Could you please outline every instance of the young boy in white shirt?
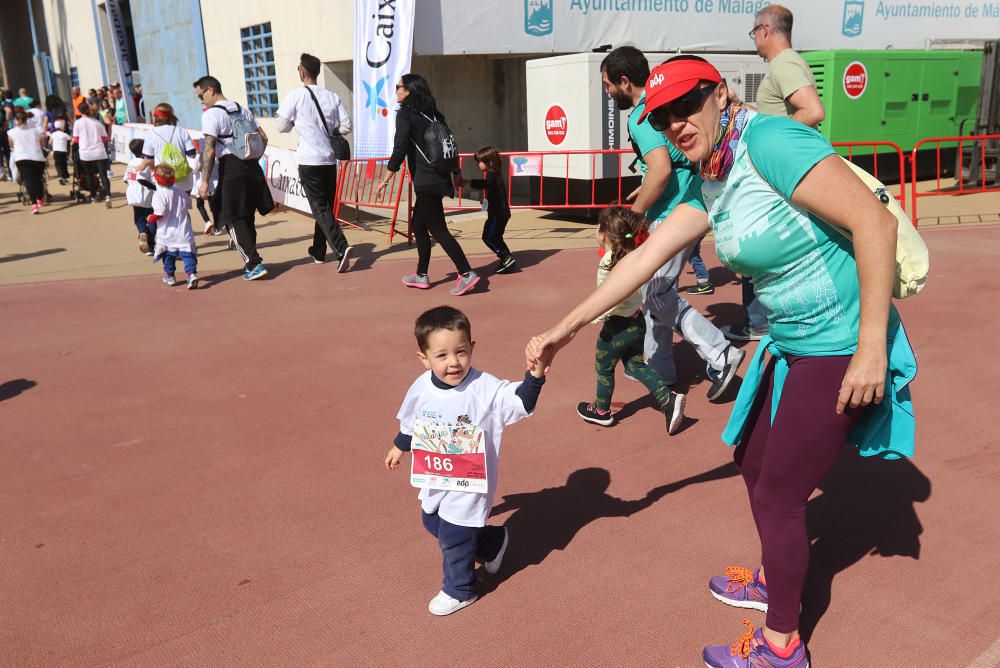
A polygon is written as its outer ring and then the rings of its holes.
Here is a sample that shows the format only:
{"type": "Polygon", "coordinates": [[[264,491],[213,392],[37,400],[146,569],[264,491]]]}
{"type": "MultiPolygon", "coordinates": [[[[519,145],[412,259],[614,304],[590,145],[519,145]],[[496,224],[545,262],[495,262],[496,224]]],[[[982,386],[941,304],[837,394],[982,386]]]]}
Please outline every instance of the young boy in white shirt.
{"type": "MultiPolygon", "coordinates": [[[[197,251],[189,213],[191,202],[190,194],[175,184],[175,172],[167,163],[161,163],[154,169],[154,175],[157,185],[152,201],[153,213],[148,216],[148,222],[156,224],[156,243],[154,255],[154,262],[162,259],[164,268],[163,282],[169,286],[176,285],[175,275],[177,258],[182,260],[187,278],[187,289],[196,289],[198,284],[197,267],[197,251]]],[[[213,230],[210,223],[205,226],[204,234],[208,234],[213,230]]]]}
{"type": "Polygon", "coordinates": [[[142,149],[143,145],[143,139],[134,139],[129,142],[129,149],[133,156],[123,175],[123,179],[126,185],[126,201],[133,209],[133,220],[138,233],[139,251],[152,257],[155,244],[156,225],[148,222],[149,215],[153,213],[152,200],[156,187],[153,181],[152,171],[146,164],[142,149]]]}
{"type": "Polygon", "coordinates": [[[61,126],[57,120],[54,132],[50,136],[50,145],[52,150],[60,185],[66,185],[70,176],[68,169],[68,157],[69,145],[72,139],[70,135],[64,129],[65,123],[64,121],[61,126]]]}
{"type": "Polygon", "coordinates": [[[444,578],[441,591],[429,602],[428,610],[443,617],[476,602],[475,561],[483,562],[488,573],[497,573],[509,541],[507,528],[486,525],[496,492],[499,451],[504,428],[532,414],[544,380],[545,363],[540,362],[518,383],[502,380],[470,366],[474,345],[469,318],[453,307],[441,306],[425,312],[416,321],[417,356],[428,371],[417,378],[408,391],[397,416],[401,429],[386,457],[384,466],[391,471],[397,469],[404,451],[415,450],[410,484],[421,487],[420,497],[424,526],[437,539],[444,558],[444,578]],[[458,491],[475,486],[481,491],[458,491]],[[448,476],[435,475],[435,471],[452,473],[448,476]]]}

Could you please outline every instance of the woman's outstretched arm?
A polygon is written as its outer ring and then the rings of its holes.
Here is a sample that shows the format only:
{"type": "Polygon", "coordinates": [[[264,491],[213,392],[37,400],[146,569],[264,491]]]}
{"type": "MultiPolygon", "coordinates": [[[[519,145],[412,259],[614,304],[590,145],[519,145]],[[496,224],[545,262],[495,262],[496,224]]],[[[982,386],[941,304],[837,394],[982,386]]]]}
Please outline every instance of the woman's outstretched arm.
{"type": "Polygon", "coordinates": [[[651,278],[662,265],[706,233],[709,228],[705,211],[682,203],[665,219],[641,246],[624,257],[610,273],[602,284],[554,326],[544,333],[533,337],[526,348],[526,362],[529,369],[539,360],[549,362],[556,352],[570,342],[580,328],[623,301],[651,278]]]}

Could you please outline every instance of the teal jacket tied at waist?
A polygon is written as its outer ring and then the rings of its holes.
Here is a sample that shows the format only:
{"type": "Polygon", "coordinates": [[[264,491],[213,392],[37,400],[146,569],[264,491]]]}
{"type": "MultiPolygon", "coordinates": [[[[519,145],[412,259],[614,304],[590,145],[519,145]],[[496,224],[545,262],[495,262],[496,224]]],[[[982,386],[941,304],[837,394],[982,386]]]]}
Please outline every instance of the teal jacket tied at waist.
{"type": "MultiPolygon", "coordinates": [[[[909,387],[917,372],[917,363],[903,327],[898,317],[891,317],[887,338],[888,364],[884,398],[880,404],[872,404],[854,427],[848,440],[857,447],[863,456],[880,456],[889,460],[914,456],[915,423],[909,387]]],[[[777,410],[783,385],[789,369],[786,354],[768,335],[761,340],[756,353],[747,371],[728,423],[722,435],[722,440],[731,447],[740,443],[747,420],[763,378],[765,351],[776,358],[771,417],[772,423],[777,410]]],[[[835,354],[853,354],[853,348],[835,354]]]]}

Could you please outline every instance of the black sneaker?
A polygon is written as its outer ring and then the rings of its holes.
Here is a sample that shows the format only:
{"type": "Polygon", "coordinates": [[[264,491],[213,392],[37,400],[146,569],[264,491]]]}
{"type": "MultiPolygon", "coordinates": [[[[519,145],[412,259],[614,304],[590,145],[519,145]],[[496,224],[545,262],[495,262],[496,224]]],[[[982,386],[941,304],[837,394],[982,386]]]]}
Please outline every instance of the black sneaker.
{"type": "Polygon", "coordinates": [[[723,334],[728,340],[735,341],[759,341],[770,332],[768,328],[757,329],[746,324],[740,325],[725,325],[720,328],[723,334]]]}
{"type": "Polygon", "coordinates": [[[516,262],[515,258],[511,255],[503,259],[500,264],[495,273],[501,274],[503,273],[507,273],[514,270],[516,267],[516,262]]]}
{"type": "Polygon", "coordinates": [[[731,345],[726,349],[725,364],[722,370],[711,374],[712,384],[708,392],[708,399],[713,402],[724,393],[728,386],[736,375],[737,370],[744,358],[746,352],[731,345]]]}
{"type": "Polygon", "coordinates": [[[680,427],[684,419],[684,411],[686,403],[686,395],[672,392],[667,402],[662,405],[661,409],[665,415],[666,421],[666,427],[668,435],[674,435],[680,427]]]}
{"type": "Polygon", "coordinates": [[[707,283],[699,283],[695,286],[688,287],[685,292],[690,295],[709,295],[714,294],[715,290],[711,283],[705,282],[707,283]]]}
{"type": "Polygon", "coordinates": [[[597,411],[595,403],[579,402],[577,410],[578,415],[586,421],[603,426],[610,426],[614,421],[613,413],[609,410],[605,411],[597,411]]]}

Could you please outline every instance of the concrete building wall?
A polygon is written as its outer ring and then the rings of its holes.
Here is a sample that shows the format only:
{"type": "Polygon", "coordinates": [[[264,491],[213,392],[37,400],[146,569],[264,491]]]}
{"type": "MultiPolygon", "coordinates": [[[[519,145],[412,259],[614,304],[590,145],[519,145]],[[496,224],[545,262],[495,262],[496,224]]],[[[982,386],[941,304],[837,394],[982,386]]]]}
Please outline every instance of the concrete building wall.
{"type": "Polygon", "coordinates": [[[167,102],[172,105],[181,124],[187,127],[200,128],[201,105],[194,93],[192,82],[207,71],[207,65],[199,0],[131,0],[130,5],[147,113],[151,113],[156,103],[167,102]]]}
{"type": "Polygon", "coordinates": [[[64,24],[55,29],[61,39],[65,39],[66,43],[53,49],[58,53],[65,50],[67,60],[65,74],[68,79],[70,67],[77,67],[80,84],[83,89],[98,87],[107,83],[102,70],[102,45],[95,26],[92,5],[89,0],[51,0],[50,5],[57,8],[49,14],[64,17],[64,24]]]}
{"type": "MultiPolygon", "coordinates": [[[[301,85],[296,70],[300,53],[305,51],[317,56],[324,64],[319,83],[340,95],[349,111],[353,109],[353,76],[352,71],[354,4],[344,0],[288,0],[279,6],[265,0],[218,0],[201,4],[209,72],[220,79],[228,97],[242,102],[246,96],[240,47],[240,28],[271,21],[279,98],[301,85]]],[[[426,56],[415,55],[411,69],[426,76],[446,116],[462,151],[472,151],[483,145],[492,143],[503,149],[525,148],[527,144],[524,87],[526,57],[476,55],[426,56]]],[[[272,120],[262,118],[261,123],[274,145],[293,148],[296,144],[295,134],[279,135],[272,120]]]]}
{"type": "MultiPolygon", "coordinates": [[[[352,60],[353,54],[353,3],[349,0],[287,0],[280,2],[269,0],[214,0],[201,2],[208,67],[208,72],[220,80],[226,97],[243,104],[247,100],[241,50],[240,29],[270,21],[273,37],[272,41],[279,99],[301,83],[296,72],[301,52],[310,52],[326,64],[352,60]]],[[[297,141],[294,133],[279,135],[273,119],[258,119],[274,146],[295,148],[297,141]]],[[[333,71],[328,67],[321,76],[321,83],[338,92],[333,71]]],[[[198,72],[190,81],[203,74],[198,72]]]]}

